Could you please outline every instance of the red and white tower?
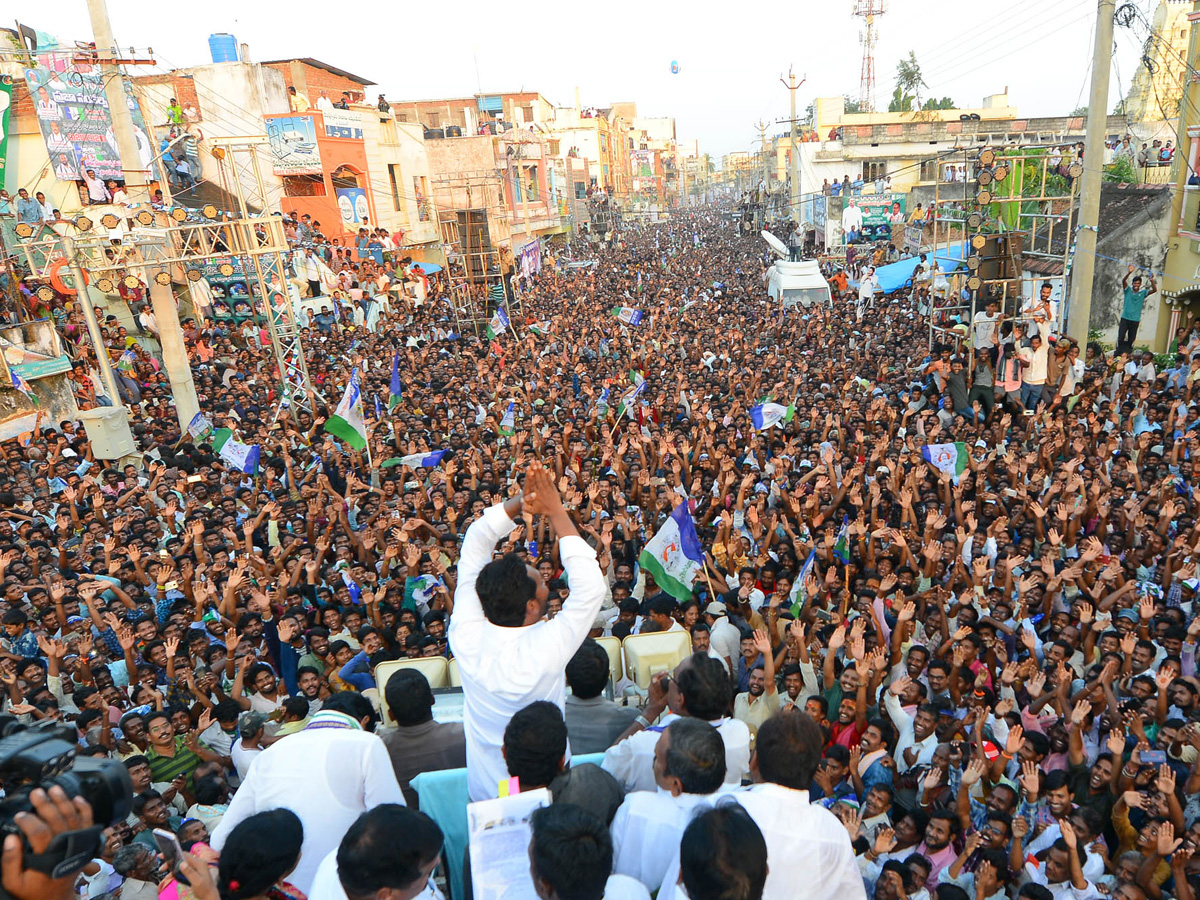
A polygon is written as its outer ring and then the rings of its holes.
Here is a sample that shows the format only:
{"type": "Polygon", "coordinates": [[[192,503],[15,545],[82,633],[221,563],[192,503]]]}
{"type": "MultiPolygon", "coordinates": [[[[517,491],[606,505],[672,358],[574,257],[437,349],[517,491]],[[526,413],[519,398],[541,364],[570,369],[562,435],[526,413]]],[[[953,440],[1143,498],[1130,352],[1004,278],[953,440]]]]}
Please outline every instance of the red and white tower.
{"type": "Polygon", "coordinates": [[[878,17],[885,13],[887,4],[886,0],[855,0],[854,16],[863,18],[864,29],[860,36],[860,41],[863,47],[859,101],[862,112],[873,112],[875,108],[875,62],[874,57],[877,34],[878,17]]]}

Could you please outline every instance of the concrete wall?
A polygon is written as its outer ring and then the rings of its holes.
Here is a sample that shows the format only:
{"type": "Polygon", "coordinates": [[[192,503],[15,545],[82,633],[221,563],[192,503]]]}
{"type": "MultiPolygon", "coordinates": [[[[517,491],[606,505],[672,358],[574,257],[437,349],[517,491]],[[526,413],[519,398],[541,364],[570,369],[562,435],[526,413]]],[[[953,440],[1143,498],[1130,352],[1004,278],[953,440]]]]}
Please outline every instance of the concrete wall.
{"type": "MultiPolygon", "coordinates": [[[[1161,196],[1138,214],[1111,231],[1104,230],[1103,193],[1101,211],[1101,228],[1098,239],[1089,329],[1102,332],[1102,341],[1115,343],[1119,318],[1123,307],[1123,291],[1121,284],[1131,264],[1157,272],[1164,271],[1166,260],[1166,246],[1164,242],[1171,202],[1170,191],[1162,190],[1161,196]]],[[[1160,316],[1169,317],[1170,311],[1162,302],[1161,294],[1154,294],[1145,301],[1136,347],[1153,346],[1160,316]]],[[[1170,285],[1163,286],[1164,278],[1158,276],[1159,290],[1170,289],[1170,285]]]]}
{"type": "MultiPolygon", "coordinates": [[[[286,87],[282,73],[270,67],[251,63],[229,62],[180,70],[180,74],[193,76],[204,124],[201,160],[203,178],[221,183],[220,165],[206,149],[213,138],[265,135],[264,115],[289,112],[286,87]]],[[[273,174],[269,153],[264,145],[259,155],[263,179],[266,184],[268,209],[278,209],[283,195],[281,179],[273,174]]],[[[239,175],[245,190],[250,198],[257,196],[257,188],[251,172],[239,175]]]]}

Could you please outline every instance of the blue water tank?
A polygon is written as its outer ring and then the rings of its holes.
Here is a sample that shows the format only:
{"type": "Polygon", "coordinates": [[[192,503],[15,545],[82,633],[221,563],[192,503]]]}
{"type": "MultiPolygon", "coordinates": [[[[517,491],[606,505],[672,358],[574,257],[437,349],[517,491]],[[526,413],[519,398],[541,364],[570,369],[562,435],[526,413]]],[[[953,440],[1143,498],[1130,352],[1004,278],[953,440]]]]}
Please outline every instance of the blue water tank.
{"type": "Polygon", "coordinates": [[[218,63],[238,61],[239,57],[239,49],[237,40],[233,35],[225,33],[210,34],[208,41],[213,62],[218,63]]]}

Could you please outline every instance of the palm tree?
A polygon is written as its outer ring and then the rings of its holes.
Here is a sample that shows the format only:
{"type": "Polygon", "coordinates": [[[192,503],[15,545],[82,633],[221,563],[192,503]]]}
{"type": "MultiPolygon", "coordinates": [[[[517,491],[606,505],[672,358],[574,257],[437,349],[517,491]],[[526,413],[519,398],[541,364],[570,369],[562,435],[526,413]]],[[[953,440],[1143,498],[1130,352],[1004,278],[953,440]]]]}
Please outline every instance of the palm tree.
{"type": "Polygon", "coordinates": [[[923,80],[920,66],[915,57],[914,51],[910,50],[908,57],[900,60],[897,66],[896,75],[896,87],[901,97],[911,94],[914,99],[911,108],[921,108],[920,89],[927,86],[923,80]]]}

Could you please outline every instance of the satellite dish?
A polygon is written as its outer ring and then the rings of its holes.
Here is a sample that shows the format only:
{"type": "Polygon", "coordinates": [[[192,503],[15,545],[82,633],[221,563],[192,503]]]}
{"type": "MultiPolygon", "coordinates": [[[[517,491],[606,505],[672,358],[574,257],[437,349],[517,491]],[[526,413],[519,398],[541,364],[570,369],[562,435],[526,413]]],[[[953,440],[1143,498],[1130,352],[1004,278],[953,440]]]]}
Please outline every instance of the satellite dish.
{"type": "Polygon", "coordinates": [[[786,245],[770,232],[764,229],[761,233],[762,238],[766,241],[773,251],[782,259],[787,258],[790,254],[786,245]]]}

